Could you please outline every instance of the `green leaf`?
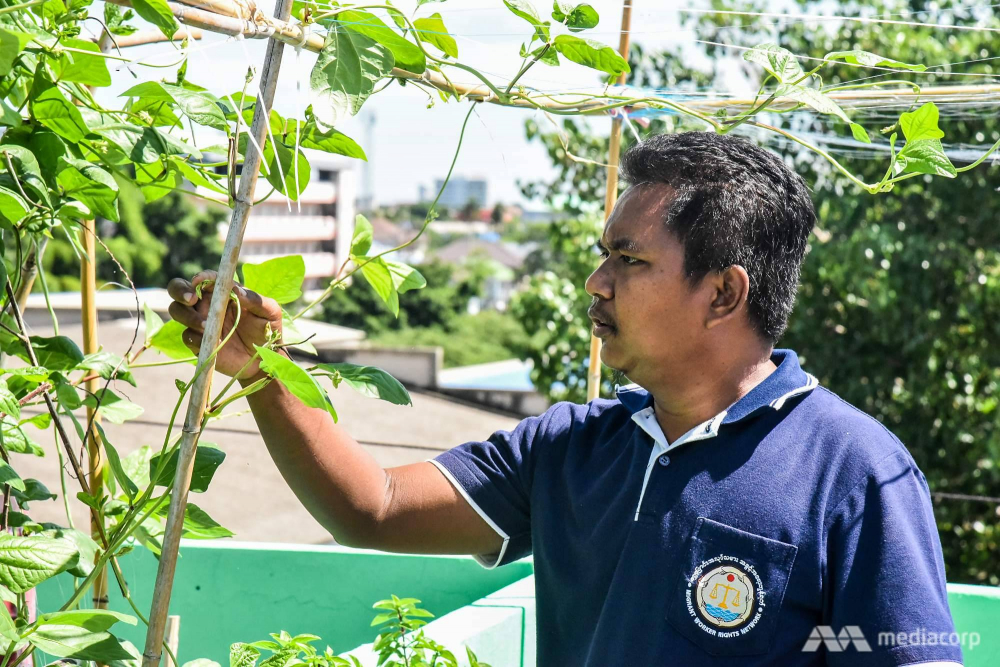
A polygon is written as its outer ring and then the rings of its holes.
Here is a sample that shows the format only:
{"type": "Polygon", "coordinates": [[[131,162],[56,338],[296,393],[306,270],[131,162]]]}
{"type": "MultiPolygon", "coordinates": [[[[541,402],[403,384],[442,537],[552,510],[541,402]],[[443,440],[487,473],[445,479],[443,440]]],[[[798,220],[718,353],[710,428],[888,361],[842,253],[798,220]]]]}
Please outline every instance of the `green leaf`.
{"type": "Polygon", "coordinates": [[[177,103],[179,108],[195,123],[213,128],[224,132],[228,130],[229,126],[218,100],[215,96],[207,92],[191,90],[182,86],[162,83],[161,86],[172,98],[177,103]]]}
{"type": "Polygon", "coordinates": [[[57,496],[49,491],[49,490],[43,483],[36,479],[32,478],[28,478],[23,480],[25,488],[23,491],[16,489],[12,489],[12,494],[17,500],[18,504],[21,509],[28,509],[29,503],[39,501],[55,500],[57,496]]]}
{"type": "Polygon", "coordinates": [[[827,53],[824,57],[825,60],[842,60],[848,63],[870,67],[884,67],[922,72],[927,69],[925,65],[919,64],[910,64],[861,50],[851,50],[827,53]]]}
{"type": "Polygon", "coordinates": [[[108,388],[89,395],[83,400],[83,406],[96,407],[100,398],[100,405],[98,411],[106,419],[116,424],[123,424],[126,420],[138,418],[145,411],[142,407],[120,396],[108,388]]]}
{"type": "Polygon", "coordinates": [[[387,26],[376,16],[366,11],[354,10],[339,12],[336,17],[336,22],[341,27],[370,38],[391,52],[395,66],[413,73],[422,74],[426,69],[426,59],[422,51],[414,44],[405,39],[387,26]]]}
{"type": "Polygon", "coordinates": [[[43,412],[26,419],[23,419],[18,422],[19,427],[29,423],[40,430],[45,430],[50,426],[52,421],[50,413],[46,412],[43,412]]]}
{"type": "Polygon", "coordinates": [[[927,139],[940,139],[944,137],[944,132],[938,127],[939,117],[939,111],[935,103],[929,102],[912,112],[905,112],[900,115],[900,126],[907,141],[913,141],[927,139]]]}
{"type": "MultiPolygon", "coordinates": [[[[32,151],[22,146],[5,144],[0,146],[0,153],[6,153],[14,167],[17,176],[25,190],[29,191],[46,203],[50,203],[49,188],[45,181],[40,165],[32,151]]],[[[0,169],[7,171],[6,159],[0,161],[0,169]]]]}
{"type": "Polygon", "coordinates": [[[549,21],[543,21],[532,3],[528,0],[504,0],[504,3],[510,11],[519,17],[530,23],[535,30],[535,37],[542,42],[549,42],[549,21]]]}
{"type": "Polygon", "coordinates": [[[23,491],[25,490],[24,482],[12,467],[4,461],[0,460],[0,486],[5,485],[9,486],[13,489],[17,489],[23,491]]]}
{"type": "Polygon", "coordinates": [[[369,251],[373,241],[373,227],[366,217],[357,213],[355,221],[355,226],[351,244],[350,255],[365,256],[369,251]]]}
{"type": "Polygon", "coordinates": [[[310,342],[306,341],[306,337],[299,329],[295,321],[292,320],[288,313],[283,311],[282,320],[283,342],[295,348],[306,352],[314,356],[319,356],[315,346],[310,342]]]}
{"type": "Polygon", "coordinates": [[[4,414],[0,427],[2,434],[4,445],[9,452],[23,454],[32,454],[38,456],[44,456],[44,451],[39,444],[30,439],[14,420],[8,416],[4,414]]]}
{"type": "Polygon", "coordinates": [[[151,127],[142,127],[126,123],[116,123],[100,127],[92,128],[93,132],[110,142],[132,161],[144,164],[151,164],[160,160],[160,156],[172,152],[162,143],[159,132],[151,127]]]}
{"type": "Polygon", "coordinates": [[[293,201],[297,200],[308,185],[311,173],[310,163],[301,150],[296,152],[293,146],[288,146],[281,142],[274,143],[267,141],[264,147],[264,159],[261,165],[262,171],[268,182],[280,192],[293,201]],[[296,158],[293,163],[293,152],[296,158]]]}
{"type": "Polygon", "coordinates": [[[196,360],[191,358],[194,354],[183,341],[182,334],[186,327],[175,320],[171,320],[162,325],[151,338],[150,343],[154,349],[174,359],[191,359],[190,364],[195,364],[196,360]]]}
{"type": "Polygon", "coordinates": [[[291,120],[286,123],[284,130],[285,144],[294,145],[295,129],[297,125],[299,129],[299,145],[303,148],[309,148],[363,160],[368,160],[361,146],[348,136],[334,129],[323,130],[319,128],[313,120],[303,123],[299,121],[291,120]]]}
{"type": "Polygon", "coordinates": [[[83,361],[84,356],[73,340],[65,336],[42,337],[32,336],[30,340],[39,365],[51,370],[73,370],[83,361]]]}
{"type": "Polygon", "coordinates": [[[31,208],[27,202],[16,192],[5,187],[0,186],[0,216],[13,226],[26,217],[31,208]]]}
{"type": "MultiPolygon", "coordinates": [[[[212,539],[232,537],[233,533],[219,524],[203,510],[193,503],[187,503],[183,524],[183,537],[190,539],[212,539]]],[[[169,506],[164,504],[156,511],[156,516],[166,519],[169,506]]]]}
{"type": "Polygon", "coordinates": [[[127,455],[122,461],[122,466],[127,475],[141,488],[148,486],[149,482],[149,463],[154,453],[153,448],[147,445],[143,446],[127,455]]]}
{"type": "Polygon", "coordinates": [[[579,4],[574,6],[570,3],[561,2],[560,0],[555,0],[552,15],[553,20],[561,23],[565,23],[571,31],[576,32],[596,27],[599,22],[599,15],[595,9],[589,4],[579,4]]]}
{"type": "MultiPolygon", "coordinates": [[[[216,444],[199,442],[196,450],[193,471],[190,486],[192,492],[201,493],[207,490],[216,471],[226,458],[226,455],[216,444]]],[[[156,485],[168,487],[172,486],[176,472],[179,456],[179,449],[174,448],[170,452],[165,464],[156,480],[156,485]]],[[[158,454],[149,460],[148,471],[151,480],[161,460],[161,456],[158,454]]]]}
{"type": "Polygon", "coordinates": [[[80,370],[92,370],[105,380],[114,378],[127,382],[133,386],[137,386],[134,378],[127,365],[120,356],[106,351],[100,351],[86,356],[76,367],[80,370]]]}
{"type": "Polygon", "coordinates": [[[316,367],[330,372],[339,374],[340,378],[350,386],[364,396],[384,400],[399,405],[412,405],[412,401],[405,387],[391,375],[385,371],[376,367],[358,365],[346,363],[321,363],[316,367]]]}
{"type": "Polygon", "coordinates": [[[336,422],[337,415],[327,393],[309,373],[286,357],[269,349],[254,345],[261,358],[260,367],[267,373],[275,378],[287,389],[307,406],[326,410],[336,422]]]}
{"type": "Polygon", "coordinates": [[[440,13],[434,13],[430,17],[415,19],[414,26],[420,34],[421,39],[432,44],[448,56],[454,58],[458,58],[458,49],[456,41],[448,32],[445,26],[440,13]]]}
{"type": "Polygon", "coordinates": [[[6,27],[0,28],[0,76],[7,76],[11,71],[13,65],[18,56],[32,39],[32,35],[6,27]]]}
{"type": "Polygon", "coordinates": [[[870,137],[865,129],[861,125],[852,122],[850,126],[853,135],[856,140],[869,144],[871,143],[870,137]]]}
{"type": "Polygon", "coordinates": [[[26,366],[24,367],[0,369],[0,374],[6,374],[21,377],[28,381],[40,383],[48,379],[50,375],[50,370],[37,366],[26,366]]]}
{"type": "Polygon", "coordinates": [[[118,484],[126,494],[130,501],[134,500],[138,491],[136,484],[128,477],[123,468],[120,457],[116,449],[109,441],[101,424],[95,422],[96,431],[97,430],[104,448],[109,468],[118,484]]]}
{"type": "Polygon", "coordinates": [[[13,419],[18,420],[21,418],[21,413],[19,401],[12,391],[8,388],[6,378],[0,377],[0,412],[10,415],[13,419]]]}
{"type": "Polygon", "coordinates": [[[397,293],[394,286],[393,277],[384,259],[380,257],[370,260],[366,257],[357,257],[353,260],[361,266],[361,273],[394,315],[398,317],[399,306],[397,293]]]}
{"type": "Polygon", "coordinates": [[[61,540],[36,536],[26,537],[0,533],[0,583],[16,593],[23,593],[67,568],[77,556],[77,550],[73,546],[61,540]]]}
{"type": "Polygon", "coordinates": [[[137,619],[129,615],[105,609],[82,609],[69,611],[59,611],[40,615],[38,619],[39,626],[58,625],[79,627],[95,632],[109,630],[115,623],[122,622],[132,626],[137,624],[137,619]]]}
{"type": "Polygon", "coordinates": [[[105,664],[113,660],[128,659],[132,656],[113,635],[107,632],[94,632],[86,628],[72,625],[44,625],[26,637],[29,643],[49,655],[80,660],[91,660],[105,664]]]}
{"type": "Polygon", "coordinates": [[[903,172],[914,172],[953,178],[957,177],[957,171],[947,156],[939,139],[908,140],[897,155],[897,165],[903,172]]]}
{"type": "Polygon", "coordinates": [[[305,277],[305,264],[301,255],[294,255],[271,259],[259,264],[246,263],[242,267],[245,288],[274,299],[280,304],[291,303],[302,296],[301,288],[305,277]]]}
{"type": "Polygon", "coordinates": [[[179,26],[166,0],[139,0],[133,2],[132,5],[138,15],[149,22],[158,27],[168,40],[172,40],[173,36],[179,28],[179,26]]]}
{"type": "Polygon", "coordinates": [[[375,83],[389,74],[393,66],[393,57],[389,48],[362,34],[348,30],[339,30],[328,33],[325,46],[319,55],[310,76],[310,100],[316,120],[325,127],[332,127],[345,118],[356,114],[374,89],[375,83]]]}
{"type": "MultiPolygon", "coordinates": [[[[145,343],[146,347],[150,347],[152,338],[164,325],[163,321],[155,311],[153,311],[149,304],[144,302],[143,306],[145,330],[145,343]]],[[[190,356],[190,351],[187,355],[190,356]]]]}
{"type": "Polygon", "coordinates": [[[75,577],[87,577],[93,570],[96,556],[99,550],[97,543],[89,536],[78,530],[54,526],[50,523],[45,526],[53,526],[41,531],[38,535],[66,541],[75,547],[78,553],[78,557],[73,565],[66,568],[66,572],[75,577]]]}
{"type": "Polygon", "coordinates": [[[850,119],[839,105],[832,99],[823,93],[815,89],[787,83],[777,86],[775,93],[776,97],[788,97],[804,104],[822,113],[836,116],[847,123],[851,123],[850,119]]]}
{"type": "Polygon", "coordinates": [[[802,78],[805,74],[795,56],[790,51],[773,43],[763,43],[744,53],[744,60],[758,64],[775,77],[781,83],[789,83],[797,81],[802,78]]]}
{"type": "Polygon", "coordinates": [[[89,131],[78,108],[66,99],[55,86],[41,79],[36,79],[36,85],[33,89],[33,100],[31,104],[31,109],[34,119],[74,145],[81,142],[89,131]]]}
{"type": "Polygon", "coordinates": [[[118,185],[110,173],[93,163],[73,158],[63,158],[62,163],[63,167],[58,176],[59,185],[64,189],[65,194],[83,203],[93,212],[115,222],[119,221],[117,201],[118,197],[118,185]]]}
{"type": "Polygon", "coordinates": [[[244,643],[235,643],[231,646],[230,653],[230,667],[252,667],[260,656],[260,651],[255,648],[244,643]]]}
{"type": "Polygon", "coordinates": [[[611,47],[595,41],[571,35],[558,35],[553,42],[556,50],[568,59],[582,65],[617,76],[623,73],[630,72],[630,67],[620,54],[611,47]]]}
{"type": "MultiPolygon", "coordinates": [[[[111,78],[105,59],[99,55],[89,55],[77,52],[63,52],[57,62],[56,75],[58,80],[63,81],[76,82],[95,87],[105,87],[111,85],[111,78]]],[[[101,53],[99,46],[93,42],[72,38],[63,38],[60,42],[60,47],[68,47],[97,54],[101,53]]]]}
{"type": "Polygon", "coordinates": [[[172,111],[170,100],[141,97],[128,106],[129,111],[139,115],[147,125],[159,127],[181,127],[180,118],[172,111]]]}
{"type": "Polygon", "coordinates": [[[5,99],[0,98],[0,126],[17,127],[21,125],[23,120],[20,114],[13,107],[9,106],[5,99]]]}
{"type": "Polygon", "coordinates": [[[401,294],[414,289],[421,289],[425,287],[427,283],[425,278],[419,271],[412,267],[403,263],[391,260],[383,259],[392,276],[394,286],[396,291],[401,294]]]}

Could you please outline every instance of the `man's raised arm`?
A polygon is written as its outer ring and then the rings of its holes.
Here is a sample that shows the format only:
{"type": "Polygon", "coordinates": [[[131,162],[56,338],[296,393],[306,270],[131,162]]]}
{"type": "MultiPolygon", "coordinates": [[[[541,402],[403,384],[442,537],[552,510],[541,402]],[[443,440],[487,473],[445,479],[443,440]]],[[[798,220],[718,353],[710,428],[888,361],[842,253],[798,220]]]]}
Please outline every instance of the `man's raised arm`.
{"type": "MultiPolygon", "coordinates": [[[[286,482],[313,517],[339,542],[348,546],[400,552],[451,554],[490,554],[499,552],[504,539],[488,525],[433,464],[425,462],[385,469],[324,410],[308,407],[275,380],[247,398],[270,454],[286,482]]],[[[276,301],[236,286],[242,314],[235,334],[217,356],[216,370],[233,378],[254,354],[254,345],[264,345],[266,324],[274,331],[281,331],[281,309],[276,301]]],[[[173,300],[169,309],[171,317],[187,327],[182,338],[196,354],[200,347],[216,272],[203,271],[189,281],[178,278],[171,280],[167,289],[173,300]],[[194,286],[206,281],[203,299],[196,298],[194,286]]],[[[239,382],[245,387],[264,375],[256,361],[240,373],[239,382]]],[[[230,303],[221,336],[226,337],[235,320],[235,307],[230,303]]]]}

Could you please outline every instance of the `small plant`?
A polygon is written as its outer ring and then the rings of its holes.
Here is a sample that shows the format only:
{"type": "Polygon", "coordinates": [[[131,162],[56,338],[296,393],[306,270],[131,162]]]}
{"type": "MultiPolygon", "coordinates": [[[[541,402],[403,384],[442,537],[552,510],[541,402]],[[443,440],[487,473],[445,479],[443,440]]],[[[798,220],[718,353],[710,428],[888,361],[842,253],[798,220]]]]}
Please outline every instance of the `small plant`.
{"type": "MultiPolygon", "coordinates": [[[[413,598],[402,598],[392,595],[391,599],[377,601],[372,607],[381,611],[373,620],[371,626],[383,626],[372,647],[378,654],[378,667],[458,667],[458,662],[453,652],[426,636],[421,628],[434,614],[418,607],[420,600],[413,598]]],[[[328,645],[321,654],[312,644],[321,640],[318,636],[310,634],[292,636],[286,631],[271,635],[271,640],[232,644],[230,654],[230,667],[296,667],[301,664],[310,667],[361,667],[362,663],[354,656],[340,657],[328,645]],[[272,654],[257,664],[262,651],[267,651],[272,654]]],[[[468,667],[491,667],[487,663],[480,661],[472,650],[466,646],[468,667]]]]}

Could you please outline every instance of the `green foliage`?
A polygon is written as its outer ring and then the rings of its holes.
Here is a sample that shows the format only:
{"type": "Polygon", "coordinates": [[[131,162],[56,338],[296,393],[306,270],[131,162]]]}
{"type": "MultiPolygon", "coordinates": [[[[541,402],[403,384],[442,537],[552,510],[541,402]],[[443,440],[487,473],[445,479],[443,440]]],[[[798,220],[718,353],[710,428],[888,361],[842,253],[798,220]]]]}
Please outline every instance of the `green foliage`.
{"type": "Polygon", "coordinates": [[[288,256],[271,259],[260,264],[243,263],[242,268],[245,288],[274,299],[280,304],[287,304],[299,299],[302,295],[301,287],[305,276],[305,264],[302,256],[288,256]]]}
{"type": "MultiPolygon", "coordinates": [[[[419,607],[420,600],[413,598],[399,598],[394,595],[389,599],[376,602],[372,607],[379,611],[371,623],[372,627],[381,626],[372,648],[378,655],[377,667],[458,667],[458,662],[453,652],[425,635],[422,627],[433,614],[419,607]]],[[[259,667],[289,667],[300,664],[309,667],[361,667],[360,659],[352,655],[338,656],[329,645],[321,653],[313,644],[322,640],[318,636],[307,634],[293,636],[285,631],[270,634],[271,639],[232,645],[230,651],[230,667],[257,667],[262,650],[272,654],[259,663],[259,667]]],[[[480,661],[472,650],[465,647],[468,667],[491,667],[487,663],[480,661]]]]}
{"type": "Polygon", "coordinates": [[[344,382],[363,395],[384,400],[399,405],[412,405],[411,399],[406,389],[400,382],[384,371],[376,367],[356,365],[347,363],[321,363],[316,368],[327,373],[335,387],[339,386],[340,382],[344,382]]]}

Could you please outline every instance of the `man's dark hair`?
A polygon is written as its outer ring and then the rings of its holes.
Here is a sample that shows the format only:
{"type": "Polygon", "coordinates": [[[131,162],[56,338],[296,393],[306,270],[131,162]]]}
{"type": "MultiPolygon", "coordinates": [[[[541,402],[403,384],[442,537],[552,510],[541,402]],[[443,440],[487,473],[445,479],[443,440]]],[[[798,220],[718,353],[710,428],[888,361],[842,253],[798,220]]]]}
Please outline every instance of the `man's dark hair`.
{"type": "Polygon", "coordinates": [[[750,283],[748,302],[749,320],[761,337],[774,344],[784,332],[795,298],[807,239],[815,224],[814,205],[803,179],[788,168],[778,156],[741,137],[708,131],[656,135],[630,148],[622,157],[620,167],[622,179],[631,184],[666,184],[676,191],[665,212],[665,222],[684,247],[684,272],[693,284],[712,271],[721,271],[738,264],[748,272],[750,283]]]}

